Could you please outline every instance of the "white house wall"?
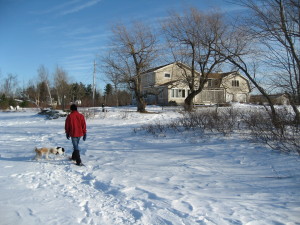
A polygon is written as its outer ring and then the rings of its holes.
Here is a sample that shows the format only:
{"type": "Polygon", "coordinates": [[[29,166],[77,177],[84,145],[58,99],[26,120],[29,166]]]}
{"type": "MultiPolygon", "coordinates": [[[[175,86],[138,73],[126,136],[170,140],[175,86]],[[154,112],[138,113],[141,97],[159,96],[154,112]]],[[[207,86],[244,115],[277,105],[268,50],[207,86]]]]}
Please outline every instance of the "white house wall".
{"type": "Polygon", "coordinates": [[[250,89],[248,81],[243,77],[240,75],[236,74],[232,74],[227,76],[222,80],[221,87],[225,88],[226,92],[226,102],[248,102],[249,98],[250,89]],[[235,84],[238,82],[238,86],[235,86],[233,85],[233,81],[237,81],[235,84]]]}
{"type": "Polygon", "coordinates": [[[178,66],[177,66],[173,64],[167,66],[163,68],[162,68],[155,72],[155,81],[157,85],[159,85],[167,83],[171,81],[177,80],[181,80],[182,79],[181,70],[178,66]],[[166,74],[170,74],[172,76],[170,77],[166,77],[166,74]]]}
{"type": "MultiPolygon", "coordinates": [[[[189,90],[184,82],[179,82],[179,80],[182,80],[182,70],[175,64],[171,64],[164,67],[160,68],[155,71],[150,72],[142,76],[142,85],[144,93],[154,93],[155,95],[149,96],[148,100],[151,101],[149,104],[167,104],[172,101],[176,102],[178,104],[183,104],[186,97],[187,97],[189,90]],[[184,90],[186,96],[176,96],[172,95],[172,89],[177,90],[184,90]],[[170,74],[170,77],[166,76],[166,74],[170,74]]],[[[230,74],[223,78],[221,84],[218,88],[210,88],[205,85],[205,89],[199,94],[195,97],[194,102],[196,104],[210,103],[211,104],[217,103],[232,102],[248,102],[250,89],[248,81],[245,78],[238,74],[230,74]],[[233,86],[233,79],[238,85],[239,86],[233,86]]],[[[219,86],[218,85],[219,79],[212,79],[215,87],[219,86]]]]}

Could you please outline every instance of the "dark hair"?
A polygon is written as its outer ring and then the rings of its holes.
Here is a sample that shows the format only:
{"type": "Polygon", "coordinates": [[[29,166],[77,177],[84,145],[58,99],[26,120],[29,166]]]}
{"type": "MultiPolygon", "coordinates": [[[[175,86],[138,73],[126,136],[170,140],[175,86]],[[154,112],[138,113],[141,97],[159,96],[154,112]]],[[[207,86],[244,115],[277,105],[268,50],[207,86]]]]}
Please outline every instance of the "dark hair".
{"type": "Polygon", "coordinates": [[[73,104],[70,106],[70,110],[73,111],[77,111],[77,105],[73,104]]]}

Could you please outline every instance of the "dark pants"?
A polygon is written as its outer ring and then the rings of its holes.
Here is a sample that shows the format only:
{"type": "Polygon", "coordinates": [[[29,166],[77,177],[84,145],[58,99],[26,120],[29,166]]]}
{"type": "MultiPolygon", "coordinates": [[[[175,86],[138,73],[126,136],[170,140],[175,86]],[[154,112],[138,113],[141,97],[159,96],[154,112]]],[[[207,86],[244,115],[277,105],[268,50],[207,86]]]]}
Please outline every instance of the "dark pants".
{"type": "Polygon", "coordinates": [[[79,147],[79,142],[81,137],[71,137],[72,145],[73,143],[73,148],[72,159],[77,161],[75,162],[78,164],[82,163],[81,162],[79,147]]]}

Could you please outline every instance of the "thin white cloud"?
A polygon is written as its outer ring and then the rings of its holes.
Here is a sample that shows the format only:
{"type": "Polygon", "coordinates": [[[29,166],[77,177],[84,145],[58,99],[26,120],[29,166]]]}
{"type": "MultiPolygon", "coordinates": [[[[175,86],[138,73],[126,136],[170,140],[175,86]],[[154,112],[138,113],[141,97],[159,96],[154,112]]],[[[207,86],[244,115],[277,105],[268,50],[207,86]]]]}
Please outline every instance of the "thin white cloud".
{"type": "Polygon", "coordinates": [[[62,16],[78,12],[84,9],[92,6],[102,1],[102,0],[74,0],[64,3],[60,4],[48,9],[39,11],[31,11],[31,13],[36,14],[42,15],[43,14],[50,14],[54,13],[54,14],[62,16]]]}
{"type": "Polygon", "coordinates": [[[79,60],[86,59],[86,58],[91,56],[91,54],[82,54],[80,55],[74,55],[65,57],[65,59],[69,61],[72,60],[79,60]]]}
{"type": "Polygon", "coordinates": [[[57,26],[46,26],[38,28],[37,27],[37,31],[40,33],[50,33],[56,30],[57,28],[57,26]]]}
{"type": "Polygon", "coordinates": [[[49,14],[57,12],[63,10],[67,7],[69,7],[75,4],[76,4],[82,0],[71,0],[73,1],[66,2],[62,4],[54,6],[54,7],[44,10],[38,11],[33,11],[30,13],[37,14],[49,14]]]}
{"type": "Polygon", "coordinates": [[[84,9],[92,6],[100,2],[102,0],[93,0],[86,2],[85,0],[84,4],[77,5],[69,9],[63,10],[65,11],[60,12],[60,15],[66,15],[70,14],[75,13],[84,9]]]}

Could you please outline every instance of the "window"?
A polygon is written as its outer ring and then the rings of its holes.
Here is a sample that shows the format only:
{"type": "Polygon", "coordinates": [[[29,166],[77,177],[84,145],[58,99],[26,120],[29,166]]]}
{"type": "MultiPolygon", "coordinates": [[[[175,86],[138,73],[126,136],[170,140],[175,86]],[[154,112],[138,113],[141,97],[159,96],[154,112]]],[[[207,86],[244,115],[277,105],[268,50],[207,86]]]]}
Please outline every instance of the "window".
{"type": "Polygon", "coordinates": [[[232,80],[232,86],[235,87],[239,87],[239,80],[232,80]]]}
{"type": "Polygon", "coordinates": [[[185,89],[172,89],[171,92],[172,90],[171,95],[171,97],[174,98],[185,98],[185,89]]]}
{"type": "Polygon", "coordinates": [[[185,90],[183,88],[182,93],[182,98],[185,98],[185,90]]]}
{"type": "Polygon", "coordinates": [[[172,96],[173,98],[177,98],[179,95],[178,89],[172,89],[172,96]]]}
{"type": "Polygon", "coordinates": [[[171,74],[169,73],[165,73],[164,76],[166,78],[171,78],[171,74]]]}

